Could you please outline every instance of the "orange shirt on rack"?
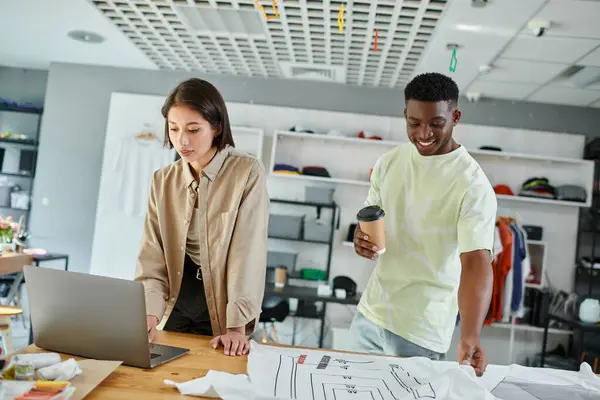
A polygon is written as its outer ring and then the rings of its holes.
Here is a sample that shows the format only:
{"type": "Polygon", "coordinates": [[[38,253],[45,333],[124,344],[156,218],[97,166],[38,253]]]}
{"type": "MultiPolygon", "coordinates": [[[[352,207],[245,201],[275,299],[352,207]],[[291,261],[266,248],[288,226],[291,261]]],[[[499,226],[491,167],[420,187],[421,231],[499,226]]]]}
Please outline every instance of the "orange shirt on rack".
{"type": "Polygon", "coordinates": [[[499,219],[497,224],[500,235],[500,240],[502,244],[502,251],[492,263],[494,276],[493,293],[489,312],[486,319],[485,324],[489,325],[491,323],[502,319],[502,299],[506,277],[512,266],[512,253],[513,237],[507,220],[499,219]]]}

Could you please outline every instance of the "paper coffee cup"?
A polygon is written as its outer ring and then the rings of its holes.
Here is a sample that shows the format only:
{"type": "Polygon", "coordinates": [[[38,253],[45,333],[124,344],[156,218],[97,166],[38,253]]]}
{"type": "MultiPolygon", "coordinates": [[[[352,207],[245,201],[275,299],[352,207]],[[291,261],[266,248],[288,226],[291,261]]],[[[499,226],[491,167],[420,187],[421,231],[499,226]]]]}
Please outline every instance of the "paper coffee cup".
{"type": "Polygon", "coordinates": [[[281,288],[285,287],[286,277],[287,273],[287,269],[285,268],[279,267],[275,269],[275,287],[281,288]]]}
{"type": "Polygon", "coordinates": [[[378,249],[377,254],[384,254],[386,247],[384,217],[386,212],[378,206],[367,206],[360,210],[357,215],[357,219],[359,223],[360,230],[368,236],[368,241],[374,244],[378,249]]]}

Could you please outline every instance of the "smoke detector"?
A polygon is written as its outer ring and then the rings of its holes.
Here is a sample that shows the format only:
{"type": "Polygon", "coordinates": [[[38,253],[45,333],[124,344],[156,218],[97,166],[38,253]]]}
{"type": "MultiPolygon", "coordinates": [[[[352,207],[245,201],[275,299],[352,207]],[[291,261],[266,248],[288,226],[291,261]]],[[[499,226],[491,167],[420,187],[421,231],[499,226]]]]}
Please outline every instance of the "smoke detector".
{"type": "Polygon", "coordinates": [[[544,35],[551,25],[551,21],[546,20],[542,19],[533,19],[528,22],[527,28],[537,37],[540,37],[544,35]]]}

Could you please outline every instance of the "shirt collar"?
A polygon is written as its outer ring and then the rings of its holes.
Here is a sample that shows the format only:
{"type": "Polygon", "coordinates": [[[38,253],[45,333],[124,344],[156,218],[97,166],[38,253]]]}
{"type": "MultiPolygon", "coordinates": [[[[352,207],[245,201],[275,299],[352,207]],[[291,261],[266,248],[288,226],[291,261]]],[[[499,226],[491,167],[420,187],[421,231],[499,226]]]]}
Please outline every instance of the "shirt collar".
{"type": "MultiPolygon", "coordinates": [[[[225,160],[230,152],[230,146],[227,146],[222,150],[215,154],[215,155],[208,165],[203,169],[202,173],[208,177],[212,181],[214,181],[224,163],[225,160]]],[[[186,187],[192,186],[196,181],[189,163],[184,162],[184,172],[186,187]]]]}

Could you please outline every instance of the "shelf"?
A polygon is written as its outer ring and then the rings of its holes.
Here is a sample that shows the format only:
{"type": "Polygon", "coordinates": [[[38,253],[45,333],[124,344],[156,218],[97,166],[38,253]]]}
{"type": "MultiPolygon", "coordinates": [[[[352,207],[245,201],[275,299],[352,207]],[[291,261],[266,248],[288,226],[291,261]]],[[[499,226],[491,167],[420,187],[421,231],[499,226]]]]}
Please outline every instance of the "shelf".
{"type": "MultiPolygon", "coordinates": [[[[476,149],[466,149],[473,157],[480,156],[491,158],[496,158],[509,159],[513,158],[528,161],[535,161],[551,163],[561,163],[583,165],[593,163],[593,161],[580,159],[530,154],[508,152],[476,149]]],[[[399,141],[381,140],[364,139],[356,137],[340,136],[336,136],[324,134],[314,134],[298,132],[280,131],[276,131],[277,136],[314,140],[338,142],[352,144],[357,144],[378,145],[388,147],[397,146],[408,142],[399,141]]]]}
{"type": "Polygon", "coordinates": [[[537,283],[525,283],[525,287],[527,288],[536,289],[542,289],[545,287],[541,284],[537,283]]]}
{"type": "Polygon", "coordinates": [[[326,241],[309,240],[305,239],[295,239],[279,237],[272,236],[268,236],[269,239],[280,240],[296,242],[300,242],[307,243],[316,244],[329,245],[330,243],[326,241]]]}
{"type": "Polygon", "coordinates": [[[329,208],[333,209],[337,207],[338,206],[334,203],[328,203],[330,204],[322,203],[318,203],[301,201],[281,199],[280,199],[273,198],[269,200],[274,203],[303,206],[312,207],[316,207],[329,208]]]}
{"type": "Polygon", "coordinates": [[[533,203],[553,205],[563,206],[580,207],[584,208],[590,206],[584,202],[565,201],[559,200],[541,198],[531,197],[512,195],[507,195],[497,194],[496,196],[498,200],[501,200],[517,202],[533,203]]]}
{"type": "Polygon", "coordinates": [[[371,182],[367,181],[353,180],[349,179],[333,178],[329,178],[306,175],[299,175],[279,174],[271,171],[271,176],[282,178],[300,180],[321,182],[342,184],[346,184],[364,186],[369,187],[371,182]]]}
{"type": "Polygon", "coordinates": [[[550,156],[529,154],[505,152],[503,151],[483,150],[479,149],[472,149],[467,151],[475,157],[478,156],[483,156],[491,158],[514,159],[518,159],[528,161],[536,161],[550,163],[560,163],[584,165],[592,162],[589,160],[550,156]]]}
{"type": "MultiPolygon", "coordinates": [[[[544,328],[525,324],[516,324],[497,322],[495,322],[490,325],[492,327],[506,329],[511,329],[514,327],[515,330],[544,333],[544,328]]],[[[568,330],[553,328],[549,328],[548,331],[551,334],[563,334],[567,335],[572,334],[572,330],[568,330]]]]}
{"type": "Polygon", "coordinates": [[[30,139],[16,139],[4,138],[0,138],[0,143],[5,143],[18,145],[29,146],[36,146],[37,144],[36,140],[30,139]]]}
{"type": "Polygon", "coordinates": [[[22,106],[21,105],[9,104],[5,102],[0,99],[0,112],[11,112],[29,114],[34,114],[38,115],[42,114],[43,110],[42,108],[36,109],[31,108],[22,106]]]}
{"type": "Polygon", "coordinates": [[[0,210],[12,210],[22,212],[26,212],[30,211],[28,209],[24,209],[8,207],[4,207],[0,206],[0,210]]]}
{"type": "Polygon", "coordinates": [[[393,141],[366,139],[356,137],[338,136],[323,134],[315,134],[298,132],[280,131],[275,131],[276,135],[282,137],[287,137],[303,139],[314,140],[328,141],[351,144],[357,144],[376,145],[390,147],[397,146],[406,142],[393,141]]]}
{"type": "Polygon", "coordinates": [[[544,246],[545,246],[548,244],[544,241],[534,240],[526,240],[527,245],[544,246]]]}
{"type": "MultiPolygon", "coordinates": [[[[584,208],[589,206],[583,202],[566,201],[550,199],[511,195],[505,195],[497,194],[496,196],[498,200],[529,203],[545,204],[552,205],[576,207],[580,207],[584,208]]],[[[365,181],[336,178],[327,178],[305,175],[298,175],[278,174],[274,172],[271,172],[271,176],[288,179],[323,182],[364,186],[369,187],[371,182],[365,181]]]]}
{"type": "Polygon", "coordinates": [[[27,178],[31,179],[34,177],[31,175],[21,174],[17,173],[1,172],[0,171],[0,175],[5,176],[10,176],[22,178],[27,178]]]}

